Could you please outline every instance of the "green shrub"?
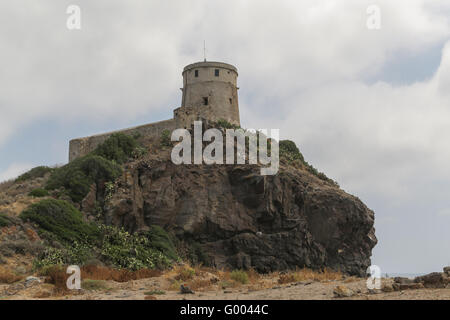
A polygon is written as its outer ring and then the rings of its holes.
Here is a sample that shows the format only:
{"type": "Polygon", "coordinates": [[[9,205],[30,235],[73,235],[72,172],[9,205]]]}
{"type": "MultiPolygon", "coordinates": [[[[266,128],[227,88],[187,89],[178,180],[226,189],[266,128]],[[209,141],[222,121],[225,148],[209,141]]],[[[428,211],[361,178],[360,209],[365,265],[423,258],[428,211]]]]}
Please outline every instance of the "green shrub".
{"type": "Polygon", "coordinates": [[[231,279],[235,281],[243,284],[247,284],[249,280],[246,272],[242,270],[235,270],[231,272],[230,277],[231,279]]]}
{"type": "Polygon", "coordinates": [[[22,182],[38,178],[45,176],[48,172],[53,172],[55,169],[45,166],[38,166],[19,176],[15,181],[16,182],[22,182]]]}
{"type": "Polygon", "coordinates": [[[49,192],[47,190],[40,188],[38,188],[33,190],[27,195],[34,197],[45,197],[49,195],[49,192]]]}
{"type": "Polygon", "coordinates": [[[139,146],[135,138],[131,136],[126,135],[122,133],[115,133],[110,136],[106,141],[99,145],[93,153],[95,155],[97,155],[109,160],[114,161],[120,164],[124,163],[133,156],[133,154],[139,146]]]}
{"type": "Polygon", "coordinates": [[[54,171],[50,177],[46,185],[46,190],[53,190],[63,187],[74,202],[81,202],[88,193],[92,184],[96,182],[97,186],[108,181],[114,181],[121,173],[121,167],[115,163],[99,156],[93,155],[87,155],[87,156],[79,158],[60,168],[54,171]]]}
{"type": "Polygon", "coordinates": [[[143,293],[146,295],[164,295],[166,292],[162,290],[151,290],[153,291],[147,291],[143,293]]]}
{"type": "Polygon", "coordinates": [[[172,146],[171,136],[171,132],[168,130],[163,130],[161,134],[160,143],[162,147],[168,147],[172,146]]]}
{"type": "Polygon", "coordinates": [[[294,142],[289,140],[281,140],[279,143],[279,151],[280,157],[283,157],[290,161],[301,160],[299,161],[304,162],[304,158],[303,156],[294,142]]]}
{"type": "Polygon", "coordinates": [[[46,199],[32,205],[22,212],[19,217],[24,221],[28,221],[36,224],[39,228],[39,232],[42,236],[68,244],[72,244],[75,242],[89,243],[97,238],[98,238],[98,230],[94,225],[83,222],[82,215],[75,207],[65,201],[52,199],[46,199]]]}
{"type": "Polygon", "coordinates": [[[102,232],[102,239],[101,250],[102,260],[112,264],[117,267],[135,270],[146,268],[152,269],[155,268],[165,268],[170,266],[172,262],[170,258],[165,253],[160,251],[152,245],[152,243],[149,238],[144,235],[136,234],[131,234],[122,229],[109,226],[101,226],[102,232]]]}
{"type": "Polygon", "coordinates": [[[6,227],[12,225],[12,222],[10,218],[4,213],[0,213],[0,227],[6,227]]]}
{"type": "Polygon", "coordinates": [[[216,123],[217,127],[225,129],[239,129],[240,127],[236,125],[232,124],[226,120],[224,119],[219,119],[216,123]]]}

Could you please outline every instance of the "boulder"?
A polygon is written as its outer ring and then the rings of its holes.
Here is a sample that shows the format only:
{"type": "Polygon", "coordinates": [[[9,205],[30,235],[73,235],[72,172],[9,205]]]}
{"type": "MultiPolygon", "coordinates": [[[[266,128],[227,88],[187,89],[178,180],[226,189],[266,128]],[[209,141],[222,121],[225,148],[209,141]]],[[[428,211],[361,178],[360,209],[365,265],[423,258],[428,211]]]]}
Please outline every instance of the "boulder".
{"type": "Polygon", "coordinates": [[[139,161],[128,167],[116,183],[115,191],[105,209],[105,223],[123,227],[130,232],[145,230],[151,225],[158,225],[175,234],[179,239],[197,243],[207,259],[203,263],[217,268],[234,269],[246,269],[253,268],[259,272],[268,272],[307,267],[313,269],[330,268],[351,275],[364,276],[370,263],[371,252],[377,241],[374,228],[374,213],[357,198],[346,193],[333,183],[321,179],[306,170],[281,164],[278,174],[273,176],[261,176],[259,165],[176,165],[171,162],[169,152],[166,158],[159,154],[139,161]]]}
{"type": "Polygon", "coordinates": [[[448,279],[444,273],[436,272],[435,272],[422,276],[416,277],[415,280],[416,283],[422,283],[425,288],[445,288],[448,282],[448,279]]]}

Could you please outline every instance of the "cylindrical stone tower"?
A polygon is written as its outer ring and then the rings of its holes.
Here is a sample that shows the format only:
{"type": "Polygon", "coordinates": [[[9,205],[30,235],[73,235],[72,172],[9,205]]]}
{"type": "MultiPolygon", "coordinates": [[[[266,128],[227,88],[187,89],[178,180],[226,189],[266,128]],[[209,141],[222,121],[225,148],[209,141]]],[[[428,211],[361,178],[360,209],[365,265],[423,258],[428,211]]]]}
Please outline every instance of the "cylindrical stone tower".
{"type": "Polygon", "coordinates": [[[236,125],[240,125],[237,81],[238,73],[236,67],[226,63],[205,61],[192,64],[185,67],[182,74],[183,76],[182,101],[181,107],[174,111],[174,116],[179,125],[185,124],[189,125],[193,121],[200,119],[215,121],[222,119],[236,125]]]}

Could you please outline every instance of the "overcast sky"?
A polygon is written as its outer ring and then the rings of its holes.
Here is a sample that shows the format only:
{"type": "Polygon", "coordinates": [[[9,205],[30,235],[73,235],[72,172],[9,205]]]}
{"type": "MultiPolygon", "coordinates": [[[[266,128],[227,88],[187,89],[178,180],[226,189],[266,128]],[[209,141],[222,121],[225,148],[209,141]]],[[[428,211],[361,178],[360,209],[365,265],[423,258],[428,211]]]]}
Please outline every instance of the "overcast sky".
{"type": "Polygon", "coordinates": [[[186,65],[203,59],[203,40],[207,42],[207,59],[233,63],[239,70],[241,124],[247,128],[281,128],[281,137],[295,140],[307,161],[340,183],[344,190],[359,197],[375,212],[376,232],[379,242],[373,252],[373,264],[379,265],[383,273],[414,273],[438,271],[450,262],[450,2],[446,0],[372,0],[291,0],[214,1],[84,0],[1,0],[0,5],[0,180],[11,178],[34,166],[67,163],[69,139],[170,118],[181,102],[182,68],[186,65]],[[374,3],[381,9],[381,30],[367,29],[367,7],[374,3]],[[68,5],[78,5],[81,9],[81,30],[67,30],[68,5]]]}

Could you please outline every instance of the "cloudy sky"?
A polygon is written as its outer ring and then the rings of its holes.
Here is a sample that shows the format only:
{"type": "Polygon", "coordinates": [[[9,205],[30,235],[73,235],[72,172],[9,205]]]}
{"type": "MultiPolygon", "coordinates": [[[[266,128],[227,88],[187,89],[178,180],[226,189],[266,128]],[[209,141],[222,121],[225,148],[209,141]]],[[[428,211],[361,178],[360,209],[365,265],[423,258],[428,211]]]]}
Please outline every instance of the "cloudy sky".
{"type": "Polygon", "coordinates": [[[450,261],[450,2],[446,0],[385,0],[381,1],[349,0],[226,0],[159,1],[141,0],[58,0],[2,0],[0,4],[0,180],[9,179],[34,166],[67,163],[68,139],[170,118],[174,108],[180,105],[181,70],[186,65],[203,59],[203,40],[207,42],[207,59],[233,63],[239,70],[241,121],[245,128],[281,128],[281,137],[294,140],[310,163],[340,183],[343,189],[361,198],[376,214],[376,232],[379,242],[373,253],[373,263],[379,265],[383,273],[415,273],[438,271],[450,261]],[[68,5],[78,5],[81,9],[81,30],[68,30],[66,25],[68,5]],[[381,29],[369,29],[367,7],[375,4],[381,9],[381,29]]]}

